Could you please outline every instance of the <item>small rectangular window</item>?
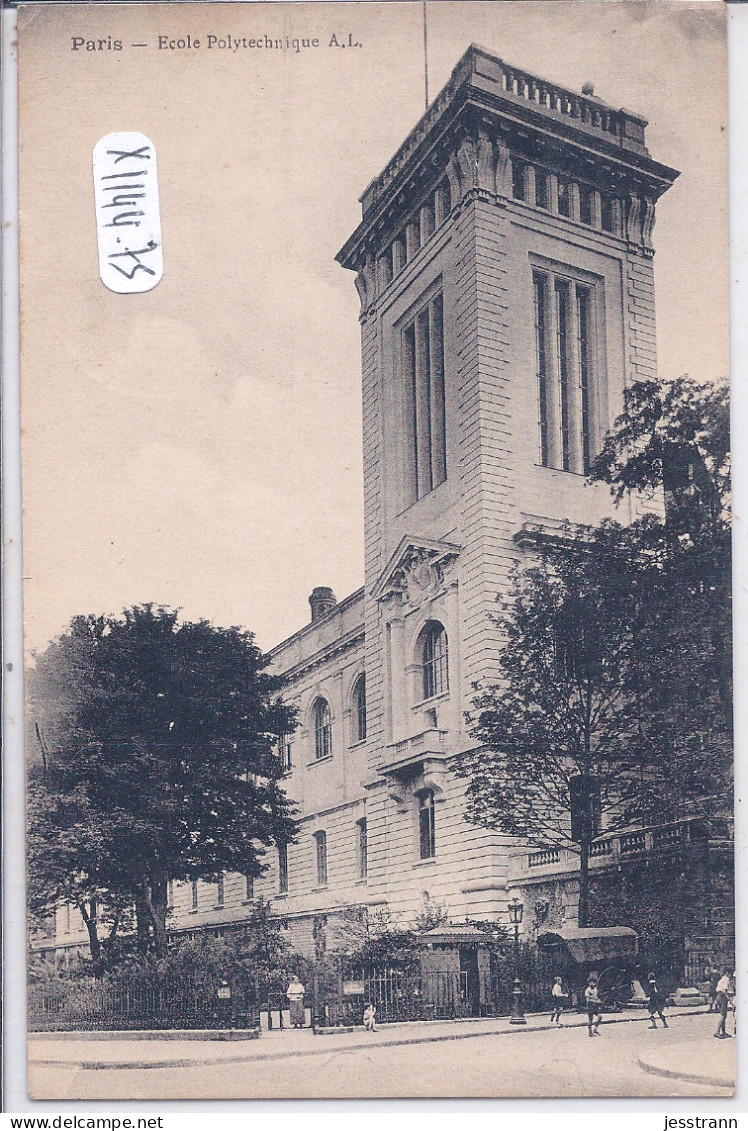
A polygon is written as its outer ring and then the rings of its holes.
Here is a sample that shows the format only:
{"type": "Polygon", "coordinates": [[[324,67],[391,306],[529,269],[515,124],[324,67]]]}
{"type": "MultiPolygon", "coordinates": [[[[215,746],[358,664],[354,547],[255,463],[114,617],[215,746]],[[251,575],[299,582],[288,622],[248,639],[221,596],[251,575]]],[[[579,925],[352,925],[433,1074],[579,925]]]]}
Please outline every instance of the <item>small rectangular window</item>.
{"type": "Polygon", "coordinates": [[[221,872],[216,884],[216,902],[217,906],[223,906],[225,899],[225,889],[224,874],[221,872]]]}
{"type": "Polygon", "coordinates": [[[193,910],[197,910],[198,906],[198,881],[193,879],[191,886],[191,904],[193,910]]]}
{"type": "Polygon", "coordinates": [[[525,180],[526,167],[523,163],[516,161],[512,161],[512,191],[514,199],[522,201],[526,201],[526,178],[525,180]]]}
{"type": "Polygon", "coordinates": [[[277,849],[278,853],[278,886],[279,894],[284,894],[288,892],[289,877],[288,866],[288,849],[286,844],[280,844],[277,849]]]}
{"type": "Polygon", "coordinates": [[[245,875],[245,899],[249,901],[254,899],[254,877],[250,875],[245,875]]]}
{"type": "Polygon", "coordinates": [[[579,185],[579,192],[580,222],[590,226],[593,222],[593,191],[589,186],[583,185],[579,185]]]}
{"type": "Polygon", "coordinates": [[[614,197],[603,196],[601,202],[601,227],[605,232],[613,233],[615,228],[615,216],[614,197]]]}
{"type": "Polygon", "coordinates": [[[547,210],[549,206],[548,177],[546,173],[541,170],[536,170],[535,177],[535,201],[536,207],[547,210]]]}
{"type": "Polygon", "coordinates": [[[558,178],[558,214],[568,218],[571,216],[571,186],[569,181],[562,178],[558,178]]]}

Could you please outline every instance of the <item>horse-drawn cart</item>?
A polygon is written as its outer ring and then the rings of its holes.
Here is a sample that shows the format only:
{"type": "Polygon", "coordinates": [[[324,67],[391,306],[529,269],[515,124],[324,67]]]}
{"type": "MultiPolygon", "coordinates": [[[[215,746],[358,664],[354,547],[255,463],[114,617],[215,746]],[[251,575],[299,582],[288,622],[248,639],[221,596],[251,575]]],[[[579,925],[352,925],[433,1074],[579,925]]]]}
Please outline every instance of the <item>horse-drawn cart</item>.
{"type": "Polygon", "coordinates": [[[615,1012],[628,1005],[644,1004],[645,998],[637,977],[638,935],[632,928],[614,926],[591,928],[566,927],[539,935],[536,943],[546,959],[550,961],[567,988],[573,1005],[584,1009],[584,990],[591,973],[596,975],[600,999],[606,1012],[615,1012]]]}

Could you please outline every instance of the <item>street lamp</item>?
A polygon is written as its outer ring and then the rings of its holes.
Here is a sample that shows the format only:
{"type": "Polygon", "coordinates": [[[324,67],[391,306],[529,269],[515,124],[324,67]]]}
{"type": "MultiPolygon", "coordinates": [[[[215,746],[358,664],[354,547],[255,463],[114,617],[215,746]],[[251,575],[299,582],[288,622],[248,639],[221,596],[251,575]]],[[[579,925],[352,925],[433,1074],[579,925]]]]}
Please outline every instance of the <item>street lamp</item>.
{"type": "Polygon", "coordinates": [[[522,902],[515,896],[508,906],[510,920],[514,928],[514,978],[510,1024],[515,1025],[526,1025],[526,1020],[523,1013],[521,1000],[522,996],[522,989],[519,974],[519,929],[522,922],[524,908],[522,902]]]}

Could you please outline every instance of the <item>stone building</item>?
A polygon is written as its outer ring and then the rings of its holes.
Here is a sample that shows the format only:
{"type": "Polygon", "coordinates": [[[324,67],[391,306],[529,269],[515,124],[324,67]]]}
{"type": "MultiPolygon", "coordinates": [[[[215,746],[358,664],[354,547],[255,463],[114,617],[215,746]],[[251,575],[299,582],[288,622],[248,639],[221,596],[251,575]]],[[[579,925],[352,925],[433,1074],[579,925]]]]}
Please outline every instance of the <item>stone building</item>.
{"type": "MultiPolygon", "coordinates": [[[[282,744],[286,789],[301,809],[300,839],[272,857],[267,875],[254,884],[234,875],[217,884],[175,885],[171,925],[176,932],[241,923],[252,899],[263,895],[289,922],[295,947],[313,954],[313,929],[349,904],[388,908],[410,920],[430,905],[444,906],[451,919],[504,919],[511,887],[521,884],[539,922],[534,889],[541,879],[572,871],[557,853],[520,853],[511,838],[476,828],[464,820],[464,784],[452,774],[452,759],[472,742],[463,725],[475,682],[495,678],[500,644],[490,618],[497,593],[507,589],[513,565],[527,553],[538,531],[562,523],[594,523],[613,512],[608,489],[585,481],[587,466],[620,408],[625,385],[656,374],[652,231],[657,201],[678,174],[649,156],[642,117],[607,105],[587,86],[582,94],[546,82],[473,45],[393,158],[362,194],[362,221],[336,257],[353,274],[361,303],[365,541],[365,586],[341,602],[325,587],[311,594],[311,621],[272,650],[274,669],[289,678],[289,698],[299,707],[300,729],[282,744]]],[[[550,916],[569,923],[576,917],[573,884],[550,916]]]]}

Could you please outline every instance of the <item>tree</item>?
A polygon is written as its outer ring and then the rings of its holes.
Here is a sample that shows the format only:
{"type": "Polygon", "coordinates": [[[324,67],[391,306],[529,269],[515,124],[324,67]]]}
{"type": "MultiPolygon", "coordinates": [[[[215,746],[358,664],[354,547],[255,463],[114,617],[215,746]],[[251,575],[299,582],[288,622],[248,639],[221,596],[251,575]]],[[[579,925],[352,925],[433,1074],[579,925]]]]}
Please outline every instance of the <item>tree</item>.
{"type": "Polygon", "coordinates": [[[588,914],[588,866],[590,846],[603,821],[610,832],[635,822],[665,821],[723,804],[729,790],[731,744],[729,474],[727,391],[682,378],[668,386],[642,381],[627,390],[624,408],[592,469],[594,477],[609,483],[617,501],[630,494],[659,497],[665,506],[624,526],[608,521],[595,530],[571,530],[539,544],[530,568],[518,568],[496,624],[503,638],[500,683],[483,689],[475,700],[470,730],[483,746],[462,756],[460,772],[468,778],[468,819],[543,846],[573,845],[580,854],[579,924],[586,925],[588,914]]]}
{"type": "Polygon", "coordinates": [[[586,925],[588,910],[588,866],[590,846],[604,819],[608,828],[623,827],[642,813],[642,778],[654,771],[647,745],[640,740],[640,676],[637,645],[642,612],[636,587],[631,585],[630,563],[617,553],[617,529],[605,529],[596,536],[589,535],[582,546],[574,541],[539,544],[532,567],[516,570],[513,588],[494,621],[502,638],[501,683],[483,689],[474,701],[469,730],[481,745],[463,754],[457,771],[467,779],[467,819],[543,847],[570,847],[580,854],[579,925],[586,925]]]}
{"type": "Polygon", "coordinates": [[[671,383],[637,382],[625,391],[623,408],[591,469],[591,478],[608,483],[617,504],[628,496],[653,498],[665,504],[658,514],[638,518],[625,531],[628,552],[646,565],[649,602],[646,634],[641,643],[648,676],[646,729],[666,757],[681,765],[673,780],[684,780],[691,804],[701,795],[731,808],[732,748],[731,481],[729,414],[729,389],[726,383],[701,384],[684,375],[671,383]]]}
{"type": "Polygon", "coordinates": [[[64,899],[135,902],[140,948],[166,951],[167,884],[171,880],[215,879],[224,870],[258,876],[264,869],[262,858],[267,845],[290,842],[296,835],[292,809],[278,782],[283,770],[274,751],[279,735],[295,728],[294,713],[280,698],[280,681],[266,672],[269,661],[246,630],[215,628],[205,621],[179,623],[178,612],[149,604],[126,610],[121,617],[76,616],[67,631],[39,657],[29,679],[31,715],[44,743],[44,762],[32,772],[31,836],[35,844],[30,857],[36,906],[64,899]]]}

